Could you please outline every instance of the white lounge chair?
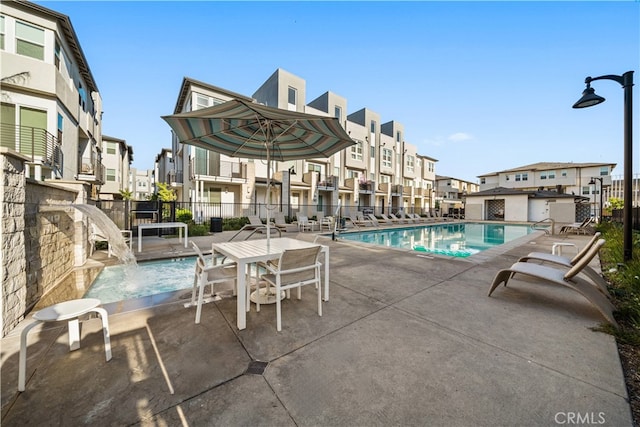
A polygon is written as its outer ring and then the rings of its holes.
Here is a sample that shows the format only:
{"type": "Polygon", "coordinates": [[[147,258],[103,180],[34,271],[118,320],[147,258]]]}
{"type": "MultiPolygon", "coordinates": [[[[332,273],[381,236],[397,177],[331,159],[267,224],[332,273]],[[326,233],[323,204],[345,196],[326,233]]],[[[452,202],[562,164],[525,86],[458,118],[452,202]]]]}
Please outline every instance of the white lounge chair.
{"type": "Polygon", "coordinates": [[[617,327],[617,324],[613,316],[614,306],[609,300],[601,291],[597,285],[578,276],[595,256],[599,250],[605,243],[605,239],[599,239],[576,264],[567,271],[553,268],[548,266],[524,262],[516,262],[511,267],[499,271],[495,276],[488,294],[489,297],[496,288],[502,283],[506,286],[510,278],[517,274],[521,274],[571,288],[582,295],[597,308],[610,323],[617,327]]]}
{"type": "Polygon", "coordinates": [[[280,212],[274,214],[274,223],[275,227],[276,227],[282,231],[289,232],[295,232],[299,231],[297,224],[289,223],[286,222],[284,214],[280,212]]]}

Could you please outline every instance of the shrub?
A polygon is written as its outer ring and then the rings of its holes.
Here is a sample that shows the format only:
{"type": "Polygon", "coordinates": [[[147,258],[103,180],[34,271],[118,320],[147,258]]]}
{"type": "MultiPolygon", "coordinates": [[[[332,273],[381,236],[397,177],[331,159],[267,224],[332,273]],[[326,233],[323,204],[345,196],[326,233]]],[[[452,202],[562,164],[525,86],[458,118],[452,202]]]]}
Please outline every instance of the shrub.
{"type": "Polygon", "coordinates": [[[187,209],[177,209],[176,212],[176,220],[179,222],[189,223],[193,220],[193,216],[191,211],[187,209]]]}
{"type": "Polygon", "coordinates": [[[188,226],[188,230],[189,236],[203,236],[208,235],[208,231],[209,231],[208,227],[206,225],[190,224],[188,226]]]}

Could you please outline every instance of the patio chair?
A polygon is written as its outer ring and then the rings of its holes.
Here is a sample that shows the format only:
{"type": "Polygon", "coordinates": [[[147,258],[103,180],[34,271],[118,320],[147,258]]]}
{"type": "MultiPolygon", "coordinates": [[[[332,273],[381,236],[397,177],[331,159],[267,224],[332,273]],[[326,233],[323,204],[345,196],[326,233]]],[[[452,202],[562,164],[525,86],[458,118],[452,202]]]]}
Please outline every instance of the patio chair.
{"type": "MultiPolygon", "coordinates": [[[[544,252],[532,252],[527,255],[520,258],[517,262],[526,262],[532,260],[551,263],[565,267],[571,268],[579,262],[599,240],[601,233],[597,232],[587,244],[572,258],[552,254],[544,252]]],[[[581,273],[584,273],[597,286],[600,291],[608,297],[610,297],[607,287],[607,283],[602,276],[589,266],[585,265],[581,273]]]]}
{"type": "MultiPolygon", "coordinates": [[[[212,286],[211,295],[213,296],[214,285],[226,282],[231,282],[236,285],[237,264],[233,263],[227,263],[207,266],[202,257],[197,257],[195,268],[194,287],[192,293],[191,305],[197,304],[196,312],[195,323],[199,324],[201,319],[202,305],[204,301],[204,291],[207,284],[212,286]],[[197,303],[196,302],[196,292],[197,294],[197,303]]],[[[238,295],[238,298],[245,297],[246,295],[242,296],[238,295]]]]}
{"type": "MultiPolygon", "coordinates": [[[[298,289],[297,299],[301,299],[301,287],[307,285],[315,285],[317,296],[317,303],[318,315],[322,317],[322,299],[321,301],[322,288],[320,280],[320,264],[318,259],[321,248],[319,245],[308,248],[287,250],[282,253],[277,263],[269,263],[264,265],[268,273],[260,277],[271,286],[275,286],[275,295],[280,295],[282,291],[286,291],[287,297],[290,298],[290,290],[294,288],[298,289]]],[[[281,331],[281,299],[276,297],[276,323],[277,331],[281,331]]]]}
{"type": "Polygon", "coordinates": [[[275,227],[281,230],[287,232],[295,232],[299,231],[298,225],[291,223],[287,223],[285,219],[284,213],[280,212],[274,213],[274,223],[275,227]]]}
{"type": "Polygon", "coordinates": [[[316,215],[318,226],[319,224],[319,230],[322,231],[323,227],[326,227],[329,231],[333,229],[333,220],[334,220],[332,216],[327,216],[325,217],[323,212],[318,212],[316,215]]]}
{"type": "MultiPolygon", "coordinates": [[[[375,227],[380,227],[380,223],[378,219],[375,215],[371,214],[368,214],[368,216],[371,221],[375,227]]],[[[388,221],[383,221],[386,222],[388,221]]]]}
{"type": "Polygon", "coordinates": [[[394,215],[393,217],[390,216],[394,214],[389,214],[389,216],[383,213],[380,214],[380,215],[385,223],[393,224],[397,224],[399,223],[399,219],[394,215]]]}
{"type": "Polygon", "coordinates": [[[579,223],[577,222],[572,224],[566,225],[561,227],[559,233],[562,234],[570,233],[583,234],[588,234],[593,231],[590,225],[594,220],[594,218],[590,217],[579,223]]]}
{"type": "Polygon", "coordinates": [[[578,276],[595,256],[599,250],[605,243],[605,239],[599,239],[577,263],[567,271],[556,269],[548,266],[524,262],[516,262],[511,267],[499,271],[495,276],[488,294],[489,297],[502,282],[506,287],[508,280],[517,273],[556,284],[566,286],[576,291],[582,295],[598,309],[609,322],[615,326],[618,326],[613,316],[614,306],[609,300],[600,290],[598,286],[578,276]]]}
{"type": "Polygon", "coordinates": [[[306,230],[313,231],[314,227],[317,223],[316,221],[312,220],[311,220],[306,216],[298,216],[297,221],[299,231],[305,232],[304,231],[306,230]]]}
{"type": "MultiPolygon", "coordinates": [[[[106,242],[107,246],[108,258],[113,254],[110,241],[110,237],[105,233],[94,223],[90,222],[89,243],[90,241],[90,256],[92,256],[95,248],[96,243],[101,242],[106,242]]],[[[131,230],[121,230],[120,231],[122,234],[126,244],[128,244],[130,250],[132,250],[132,245],[133,239],[131,230]]]]}

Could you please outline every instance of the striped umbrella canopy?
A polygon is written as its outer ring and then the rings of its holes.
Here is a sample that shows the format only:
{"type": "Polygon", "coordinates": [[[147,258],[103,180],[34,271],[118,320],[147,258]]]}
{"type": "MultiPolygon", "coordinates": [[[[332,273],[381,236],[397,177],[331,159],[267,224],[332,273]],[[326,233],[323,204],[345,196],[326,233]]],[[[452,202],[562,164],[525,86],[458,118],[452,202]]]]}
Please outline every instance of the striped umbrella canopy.
{"type": "MultiPolygon", "coordinates": [[[[267,159],[267,190],[270,186],[271,160],[280,161],[328,157],[354,143],[336,118],[289,111],[266,106],[237,99],[208,108],[161,117],[171,126],[181,143],[203,148],[230,156],[259,159],[267,159]]],[[[270,227],[267,227],[267,238],[270,239],[270,227]]],[[[269,209],[267,209],[267,221],[269,221],[269,209]]]]}

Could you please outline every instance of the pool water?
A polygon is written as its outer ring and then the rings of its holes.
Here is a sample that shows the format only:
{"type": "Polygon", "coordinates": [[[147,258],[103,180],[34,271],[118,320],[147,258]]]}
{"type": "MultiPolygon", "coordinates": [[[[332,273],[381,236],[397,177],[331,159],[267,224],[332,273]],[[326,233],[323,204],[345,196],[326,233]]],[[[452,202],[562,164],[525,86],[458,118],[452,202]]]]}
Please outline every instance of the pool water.
{"type": "Polygon", "coordinates": [[[534,231],[529,225],[469,223],[453,223],[449,224],[428,225],[399,228],[345,233],[340,235],[341,239],[396,248],[410,249],[418,251],[457,257],[467,257],[493,247],[497,246],[526,235],[534,231]]]}
{"type": "Polygon", "coordinates": [[[84,296],[84,298],[99,298],[103,304],[167,292],[190,288],[192,287],[195,273],[195,264],[197,257],[185,257],[173,259],[144,262],[133,265],[120,265],[105,267],[84,296]]]}

